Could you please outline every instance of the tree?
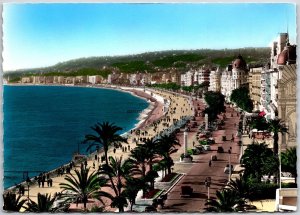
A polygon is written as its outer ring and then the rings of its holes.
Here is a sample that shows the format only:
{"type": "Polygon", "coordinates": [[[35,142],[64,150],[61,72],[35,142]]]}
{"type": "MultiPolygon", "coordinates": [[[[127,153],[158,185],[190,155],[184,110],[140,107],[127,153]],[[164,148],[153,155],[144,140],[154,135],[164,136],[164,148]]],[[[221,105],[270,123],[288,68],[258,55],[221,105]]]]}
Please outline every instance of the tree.
{"type": "Polygon", "coordinates": [[[264,143],[254,143],[250,145],[249,145],[245,151],[241,159],[241,162],[245,168],[244,177],[246,177],[250,176],[260,181],[265,169],[265,161],[269,159],[271,158],[269,157],[274,157],[274,155],[271,149],[267,147],[268,146],[264,143]]]}
{"type": "Polygon", "coordinates": [[[109,182],[105,185],[111,188],[114,192],[114,195],[111,196],[112,204],[111,202],[111,207],[120,209],[119,210],[119,212],[124,212],[124,207],[128,206],[125,194],[124,195],[123,190],[126,186],[126,178],[130,175],[131,171],[132,165],[129,161],[130,160],[125,160],[125,162],[122,162],[122,157],[120,157],[120,159],[111,157],[110,155],[109,159],[109,163],[105,164],[100,167],[99,174],[101,174],[105,175],[109,177],[109,182]]]}
{"type": "Polygon", "coordinates": [[[4,200],[3,210],[7,211],[18,212],[19,212],[21,208],[24,208],[24,206],[23,206],[26,201],[26,199],[21,200],[21,195],[19,195],[17,196],[16,194],[9,192],[5,194],[3,194],[3,202],[4,200]]]}
{"type": "Polygon", "coordinates": [[[283,133],[288,133],[288,130],[286,126],[283,121],[277,118],[276,118],[268,121],[268,130],[269,132],[273,132],[274,146],[274,154],[277,155],[278,155],[278,138],[279,140],[278,134],[280,133],[285,134],[283,133]]]}
{"type": "Polygon", "coordinates": [[[144,196],[147,189],[148,188],[147,183],[148,182],[146,176],[146,167],[148,163],[149,159],[148,161],[147,151],[146,147],[138,146],[140,147],[136,147],[133,151],[132,149],[131,154],[129,160],[129,161],[132,165],[132,173],[136,174],[134,175],[139,175],[143,183],[143,196],[144,196]]]}
{"type": "Polygon", "coordinates": [[[281,153],[281,160],[282,170],[288,172],[290,172],[294,178],[296,184],[297,182],[297,155],[296,148],[294,147],[287,149],[286,152],[281,153]]]}
{"type": "Polygon", "coordinates": [[[234,179],[230,179],[230,181],[228,185],[229,187],[229,189],[234,190],[239,198],[244,199],[244,200],[249,199],[252,193],[251,193],[249,184],[247,182],[242,176],[240,173],[240,177],[233,180],[234,179]]]}
{"type": "Polygon", "coordinates": [[[79,202],[79,201],[83,202],[84,206],[84,209],[86,209],[86,205],[88,201],[89,198],[97,199],[102,202],[101,197],[104,197],[111,198],[111,195],[105,192],[101,191],[100,192],[101,185],[102,186],[106,183],[106,179],[102,178],[101,179],[95,171],[94,171],[90,173],[90,169],[88,168],[81,167],[81,169],[79,170],[75,169],[75,177],[71,174],[66,175],[65,180],[69,183],[60,183],[60,187],[63,189],[62,192],[67,191],[71,192],[63,194],[64,197],[66,197],[66,201],[73,201],[79,202]]]}
{"type": "Polygon", "coordinates": [[[170,155],[176,152],[177,152],[176,146],[180,146],[180,144],[174,133],[167,135],[163,135],[158,139],[158,143],[157,146],[158,154],[162,156],[164,161],[165,161],[167,167],[168,173],[169,175],[171,172],[171,168],[174,164],[173,160],[170,155]]]}
{"type": "Polygon", "coordinates": [[[251,113],[253,109],[253,104],[250,97],[249,93],[249,89],[248,88],[243,86],[243,87],[238,88],[233,90],[230,96],[230,101],[234,102],[237,106],[246,111],[251,113]]]}
{"type": "Polygon", "coordinates": [[[85,136],[85,140],[82,142],[85,143],[89,142],[90,144],[88,148],[87,147],[87,151],[91,148],[95,146],[103,147],[104,151],[105,159],[107,165],[108,163],[108,157],[107,153],[110,146],[113,146],[117,148],[121,146],[122,143],[126,143],[128,141],[117,133],[123,129],[119,127],[114,125],[114,123],[104,122],[102,123],[98,123],[92,127],[91,127],[97,134],[98,135],[89,134],[85,136]]]}
{"type": "Polygon", "coordinates": [[[226,189],[225,190],[216,192],[217,199],[210,199],[204,204],[207,206],[206,210],[210,212],[233,212],[240,211],[241,207],[245,204],[245,201],[238,196],[236,192],[237,191],[226,189]]]}
{"type": "Polygon", "coordinates": [[[38,193],[37,199],[37,203],[29,199],[29,201],[27,204],[26,211],[29,212],[54,212],[53,204],[56,199],[56,195],[54,195],[51,199],[51,195],[45,194],[46,195],[38,193]]]}
{"type": "Polygon", "coordinates": [[[137,195],[139,191],[139,190],[143,189],[144,185],[144,183],[140,178],[128,177],[126,179],[126,186],[124,191],[123,192],[124,195],[128,200],[130,204],[130,211],[132,211],[133,207],[134,203],[135,205],[135,200],[137,195]]]}
{"type": "Polygon", "coordinates": [[[158,161],[155,161],[155,160],[158,156],[156,147],[158,143],[156,139],[155,141],[152,137],[151,139],[145,139],[147,140],[143,143],[145,144],[138,144],[138,147],[142,147],[143,148],[142,152],[143,151],[145,157],[145,161],[148,166],[149,166],[149,170],[147,174],[147,178],[149,179],[150,183],[150,189],[154,189],[154,182],[156,177],[158,177],[158,176],[157,172],[153,170],[153,164],[158,161]]]}
{"type": "Polygon", "coordinates": [[[214,120],[217,116],[220,113],[225,111],[225,105],[224,107],[225,97],[220,92],[208,91],[204,94],[205,103],[206,102],[208,106],[204,111],[204,112],[208,114],[209,118],[209,120],[214,120]]]}
{"type": "Polygon", "coordinates": [[[249,125],[250,123],[250,128],[259,130],[260,131],[264,131],[268,129],[269,125],[265,118],[266,117],[260,116],[256,116],[258,117],[253,117],[250,122],[249,125]]]}

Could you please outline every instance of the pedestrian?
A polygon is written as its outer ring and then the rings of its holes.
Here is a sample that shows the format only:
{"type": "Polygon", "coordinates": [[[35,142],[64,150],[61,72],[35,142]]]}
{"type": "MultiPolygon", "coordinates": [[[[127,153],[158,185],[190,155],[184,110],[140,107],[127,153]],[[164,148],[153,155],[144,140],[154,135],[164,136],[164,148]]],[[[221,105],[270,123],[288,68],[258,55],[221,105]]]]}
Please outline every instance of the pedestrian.
{"type": "Polygon", "coordinates": [[[211,167],[211,163],[212,164],[210,159],[209,162],[209,167],[211,167]]]}
{"type": "Polygon", "coordinates": [[[93,167],[95,170],[95,163],[93,161],[93,167]]]}
{"type": "Polygon", "coordinates": [[[193,146],[195,146],[195,141],[193,141],[193,146]]]}
{"type": "Polygon", "coordinates": [[[113,149],[114,155],[116,152],[116,148],[113,149]]]}
{"type": "Polygon", "coordinates": [[[86,169],[87,167],[87,161],[86,159],[84,163],[85,167],[86,169]]]}
{"type": "Polygon", "coordinates": [[[41,178],[39,176],[37,182],[38,180],[38,185],[40,188],[41,184],[41,178]]]}
{"type": "Polygon", "coordinates": [[[52,187],[53,181],[50,177],[49,182],[50,187],[52,187]]]}
{"type": "Polygon", "coordinates": [[[130,151],[130,145],[128,145],[128,151],[130,151]]]}
{"type": "Polygon", "coordinates": [[[97,160],[97,154],[95,154],[95,160],[97,160]]]}

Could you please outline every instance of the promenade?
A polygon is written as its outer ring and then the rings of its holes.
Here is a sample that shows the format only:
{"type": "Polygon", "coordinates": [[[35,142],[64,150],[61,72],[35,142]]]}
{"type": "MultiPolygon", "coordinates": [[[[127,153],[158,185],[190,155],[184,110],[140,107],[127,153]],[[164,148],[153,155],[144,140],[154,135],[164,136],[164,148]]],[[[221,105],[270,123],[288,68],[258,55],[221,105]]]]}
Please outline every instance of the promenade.
{"type": "MultiPolygon", "coordinates": [[[[169,193],[164,208],[159,211],[166,212],[203,212],[205,207],[205,203],[208,197],[208,193],[205,184],[206,177],[211,177],[212,181],[210,188],[210,197],[213,198],[216,196],[216,191],[224,187],[228,179],[228,174],[224,174],[224,168],[229,161],[229,155],[231,160],[231,164],[235,165],[239,163],[238,156],[239,158],[240,148],[237,144],[239,139],[236,136],[233,142],[231,142],[231,136],[236,134],[237,129],[235,125],[238,125],[239,118],[238,113],[232,108],[226,105],[226,116],[224,129],[220,130],[214,131],[212,135],[216,142],[216,143],[211,146],[211,151],[207,151],[206,153],[198,155],[193,155],[193,162],[189,164],[185,163],[175,162],[174,171],[187,174],[169,193]],[[193,195],[190,197],[181,197],[181,186],[189,186],[193,188],[193,195]],[[212,155],[217,155],[217,161],[213,161],[211,167],[209,167],[208,163],[212,155]],[[221,143],[226,153],[217,153],[217,148],[221,143]],[[222,136],[226,135],[226,141],[222,141],[222,136]],[[231,155],[227,154],[231,146],[231,155]]],[[[195,140],[195,129],[189,133],[189,148],[192,148],[191,142],[195,140]]],[[[198,117],[196,118],[199,123],[203,121],[202,117],[198,117]]],[[[201,107],[203,107],[200,101],[193,101],[201,107]]],[[[178,159],[178,155],[174,155],[174,160],[178,159]]],[[[180,152],[184,150],[182,146],[180,152]]],[[[179,135],[179,137],[183,135],[179,135]]]]}

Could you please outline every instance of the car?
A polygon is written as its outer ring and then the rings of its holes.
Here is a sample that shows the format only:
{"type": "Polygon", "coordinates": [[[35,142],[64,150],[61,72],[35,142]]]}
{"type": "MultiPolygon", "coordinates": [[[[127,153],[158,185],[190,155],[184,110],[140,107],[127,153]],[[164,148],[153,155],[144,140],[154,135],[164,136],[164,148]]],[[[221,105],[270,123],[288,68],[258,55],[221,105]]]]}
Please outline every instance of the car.
{"type": "Polygon", "coordinates": [[[209,138],[208,140],[207,138],[207,143],[210,144],[214,144],[215,142],[214,138],[209,138]]]}
{"type": "MultiPolygon", "coordinates": [[[[230,171],[229,167],[229,165],[228,163],[224,169],[224,173],[227,174],[229,174],[229,169],[230,171]]],[[[231,165],[231,172],[230,170],[231,174],[233,171],[233,165],[231,165]]]]}
{"type": "Polygon", "coordinates": [[[210,145],[203,145],[204,150],[208,151],[212,150],[211,149],[210,145]]]}
{"type": "Polygon", "coordinates": [[[203,153],[205,150],[203,145],[198,145],[194,147],[196,148],[194,149],[199,150],[200,153],[203,153]]]}
{"type": "Polygon", "coordinates": [[[218,146],[217,152],[220,153],[224,153],[224,148],[222,146],[218,146]]]}

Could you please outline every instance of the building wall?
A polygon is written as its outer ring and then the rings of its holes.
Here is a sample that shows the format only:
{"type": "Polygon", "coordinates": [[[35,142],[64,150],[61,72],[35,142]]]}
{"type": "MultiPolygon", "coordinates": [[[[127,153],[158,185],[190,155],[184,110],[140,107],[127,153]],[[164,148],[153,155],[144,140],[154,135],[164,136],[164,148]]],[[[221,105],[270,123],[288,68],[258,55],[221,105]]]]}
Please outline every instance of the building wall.
{"type": "Polygon", "coordinates": [[[297,129],[297,120],[296,107],[297,109],[296,94],[297,89],[296,86],[297,75],[296,73],[297,69],[296,64],[291,64],[293,65],[288,65],[280,66],[279,69],[282,73],[282,78],[278,82],[278,117],[285,122],[288,127],[288,134],[280,135],[281,141],[278,142],[282,144],[282,148],[289,147],[296,147],[297,129]]]}
{"type": "Polygon", "coordinates": [[[262,67],[257,67],[259,68],[252,68],[250,69],[251,77],[250,79],[251,83],[249,83],[249,88],[251,100],[253,101],[255,111],[256,110],[260,110],[261,102],[261,96],[265,96],[266,91],[265,93],[266,81],[264,80],[263,82],[261,79],[262,75],[262,67]]]}

